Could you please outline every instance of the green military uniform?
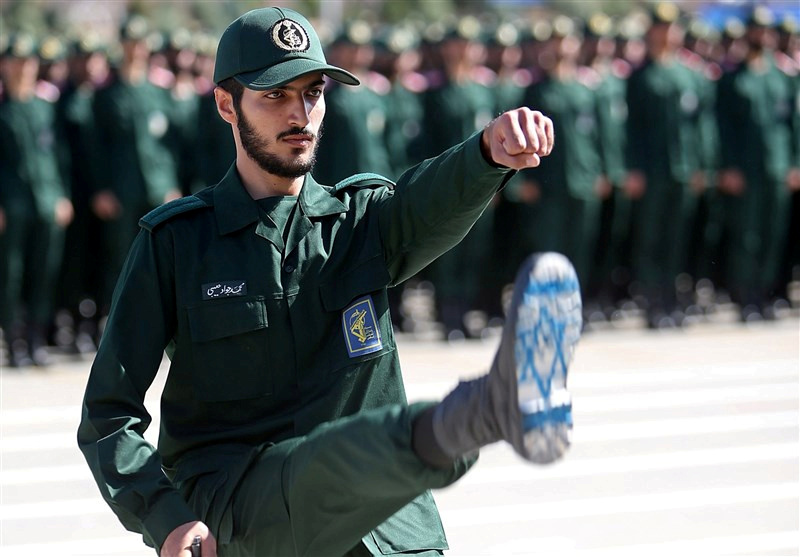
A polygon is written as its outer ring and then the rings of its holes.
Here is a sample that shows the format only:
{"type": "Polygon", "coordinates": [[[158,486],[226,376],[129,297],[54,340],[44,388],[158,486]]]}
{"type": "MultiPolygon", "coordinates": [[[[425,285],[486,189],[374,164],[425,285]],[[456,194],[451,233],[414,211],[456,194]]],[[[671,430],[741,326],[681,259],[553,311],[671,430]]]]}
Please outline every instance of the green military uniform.
{"type": "Polygon", "coordinates": [[[524,104],[540,110],[552,118],[558,142],[550,157],[536,168],[523,173],[539,185],[541,195],[536,213],[536,219],[528,224],[538,251],[557,251],[567,256],[575,267],[583,290],[588,286],[597,247],[597,237],[600,220],[600,201],[595,191],[596,183],[603,171],[599,148],[599,132],[594,91],[576,79],[562,79],[550,75],[527,89],[524,104]]]}
{"type": "Polygon", "coordinates": [[[673,57],[667,61],[648,60],[633,72],[628,81],[626,98],[628,107],[626,160],[628,168],[643,173],[646,179],[646,188],[643,196],[633,204],[634,215],[632,251],[634,278],[641,282],[648,303],[651,325],[657,325],[661,316],[676,308],[674,279],[685,268],[686,236],[695,200],[689,191],[689,182],[692,174],[701,168],[701,152],[698,129],[703,92],[693,71],[673,57]]]}
{"type": "Polygon", "coordinates": [[[720,169],[737,169],[743,173],[746,184],[743,195],[722,195],[727,237],[727,283],[741,305],[762,305],[779,280],[780,265],[787,239],[790,199],[785,180],[790,167],[796,164],[794,149],[797,141],[793,124],[797,108],[797,97],[788,77],[776,68],[770,56],[766,54],[761,60],[761,68],[746,62],[723,76],[718,85],[717,110],[721,142],[720,169]]]}
{"type": "Polygon", "coordinates": [[[360,175],[330,188],[307,176],[298,199],[254,202],[243,187],[234,166],[219,185],[162,207],[147,215],[125,266],[85,395],[79,442],[103,494],[128,529],[141,532],[157,548],[178,524],[204,519],[218,540],[220,555],[343,555],[356,546],[375,555],[446,549],[446,541],[429,490],[457,480],[470,462],[460,460],[452,469],[436,471],[422,465],[410,448],[411,421],[421,407],[407,407],[387,303],[386,287],[403,281],[460,240],[485,208],[507,173],[484,162],[477,135],[403,176],[394,189],[389,181],[373,175],[360,175]],[[165,346],[172,361],[161,402],[161,424],[158,452],[141,438],[151,419],[142,402],[159,366],[165,346]]]}
{"type": "MultiPolygon", "coordinates": [[[[98,287],[98,253],[100,249],[100,224],[90,209],[91,196],[97,189],[98,144],[92,106],[95,92],[94,85],[71,80],[61,95],[57,107],[58,118],[69,154],[71,176],[70,180],[74,218],[66,232],[64,255],[61,273],[60,286],[62,301],[68,309],[77,309],[80,302],[86,296],[96,300],[98,287]]],[[[84,38],[73,45],[73,57],[88,57],[99,50],[99,45],[93,42],[91,38],[84,38]]]]}
{"type": "Polygon", "coordinates": [[[53,104],[35,97],[27,100],[8,98],[0,104],[0,207],[5,211],[6,227],[0,236],[0,324],[6,333],[10,345],[16,336],[22,336],[17,326],[23,318],[22,309],[27,306],[29,331],[42,338],[33,339],[37,344],[44,341],[45,330],[52,317],[55,288],[62,254],[64,230],[55,221],[57,202],[70,196],[63,177],[60,157],[57,150],[55,108],[53,104]]]}
{"type": "Polygon", "coordinates": [[[100,179],[99,188],[111,190],[124,208],[119,218],[106,222],[105,230],[107,273],[103,303],[108,304],[113,285],[124,261],[124,256],[136,234],[138,218],[163,202],[167,193],[178,188],[177,168],[172,149],[169,118],[172,108],[169,92],[146,81],[134,85],[119,78],[96,93],[93,107],[100,149],[98,160],[100,179]]]}
{"type": "MultiPolygon", "coordinates": [[[[491,207],[481,217],[464,240],[455,248],[437,260],[428,273],[435,284],[439,317],[448,331],[463,330],[463,317],[466,311],[473,309],[481,291],[480,274],[474,270],[484,268],[488,260],[492,237],[493,217],[491,207]]],[[[441,75],[433,78],[433,85],[424,95],[424,139],[427,145],[426,156],[439,152],[461,141],[486,125],[493,118],[494,100],[488,87],[473,81],[457,83],[441,75]]]]}

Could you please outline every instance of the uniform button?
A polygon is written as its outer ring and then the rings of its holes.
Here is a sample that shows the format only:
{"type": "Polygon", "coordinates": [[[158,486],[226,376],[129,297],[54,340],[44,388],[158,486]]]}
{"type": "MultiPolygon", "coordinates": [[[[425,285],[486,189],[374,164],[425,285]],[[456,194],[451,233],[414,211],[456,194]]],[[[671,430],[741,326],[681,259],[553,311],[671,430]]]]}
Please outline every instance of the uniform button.
{"type": "Polygon", "coordinates": [[[295,269],[294,265],[288,264],[286,266],[285,264],[284,271],[287,273],[292,273],[295,269]]]}

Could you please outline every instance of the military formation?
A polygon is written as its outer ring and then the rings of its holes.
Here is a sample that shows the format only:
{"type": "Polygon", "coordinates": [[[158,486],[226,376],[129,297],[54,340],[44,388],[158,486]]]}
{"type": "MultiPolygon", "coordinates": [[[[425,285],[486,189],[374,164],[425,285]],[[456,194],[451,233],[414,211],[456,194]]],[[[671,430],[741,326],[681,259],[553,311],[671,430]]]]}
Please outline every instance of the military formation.
{"type": "MultiPolygon", "coordinates": [[[[787,286],[800,265],[800,45],[796,21],[757,5],[748,16],[715,27],[667,2],[619,19],[597,14],[583,21],[555,13],[514,19],[466,16],[438,22],[405,22],[390,26],[352,20],[326,37],[328,61],[360,77],[362,87],[326,86],[327,115],[314,175],[321,184],[333,184],[359,172],[375,172],[396,180],[406,169],[478,132],[498,113],[524,104],[542,111],[556,123],[556,149],[542,166],[515,175],[461,243],[411,280],[411,285],[429,285],[435,299],[435,317],[449,340],[478,335],[488,322],[503,315],[503,294],[520,262],[533,251],[560,251],[572,259],[581,280],[587,323],[610,318],[623,307],[637,307],[651,328],[681,327],[715,306],[698,304],[698,284],[735,303],[743,321],[775,318],[788,304],[787,286]]],[[[215,39],[209,34],[177,29],[159,33],[140,15],[126,16],[112,44],[86,31],[71,37],[37,37],[13,32],[3,36],[0,99],[0,321],[11,366],[47,365],[49,344],[93,351],[111,302],[113,288],[142,215],[162,203],[219,182],[234,159],[234,145],[229,127],[216,113],[212,82],[215,39]]],[[[401,286],[393,294],[398,327],[403,327],[401,286]]]]}

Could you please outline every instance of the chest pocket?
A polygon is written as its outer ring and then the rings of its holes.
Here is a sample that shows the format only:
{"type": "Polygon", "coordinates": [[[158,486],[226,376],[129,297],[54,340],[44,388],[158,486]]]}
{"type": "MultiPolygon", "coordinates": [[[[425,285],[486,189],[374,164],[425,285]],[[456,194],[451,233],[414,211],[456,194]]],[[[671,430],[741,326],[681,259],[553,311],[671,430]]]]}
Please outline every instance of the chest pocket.
{"type": "Polygon", "coordinates": [[[328,362],[329,371],[335,371],[349,365],[372,359],[391,351],[395,348],[387,297],[385,289],[391,279],[382,258],[378,256],[362,264],[324,284],[319,288],[323,307],[332,323],[333,333],[323,344],[325,348],[320,360],[328,362]],[[348,328],[348,320],[343,314],[356,301],[363,298],[368,298],[360,307],[368,313],[366,327],[374,326],[373,336],[367,341],[370,346],[376,346],[375,341],[379,338],[380,348],[362,352],[353,346],[354,339],[348,328]],[[369,321],[372,316],[375,321],[369,321]]]}
{"type": "Polygon", "coordinates": [[[268,366],[267,334],[268,320],[264,296],[245,296],[206,301],[186,307],[193,346],[194,362],[193,382],[197,398],[206,401],[228,401],[262,397],[272,393],[272,381],[268,366]]]}

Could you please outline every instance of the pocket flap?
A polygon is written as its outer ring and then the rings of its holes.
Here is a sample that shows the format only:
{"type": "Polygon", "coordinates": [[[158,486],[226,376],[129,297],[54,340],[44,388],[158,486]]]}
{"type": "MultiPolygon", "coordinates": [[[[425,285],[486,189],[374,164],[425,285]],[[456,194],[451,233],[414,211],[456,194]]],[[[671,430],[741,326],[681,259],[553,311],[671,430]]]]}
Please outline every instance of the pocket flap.
{"type": "Polygon", "coordinates": [[[191,337],[194,342],[205,342],[266,328],[268,323],[265,299],[262,295],[261,296],[239,297],[228,299],[207,301],[187,307],[191,337]]]}
{"type": "Polygon", "coordinates": [[[391,278],[382,257],[378,256],[330,281],[320,287],[323,306],[325,310],[331,312],[343,309],[347,304],[359,296],[385,288],[390,282],[391,278]]]}

